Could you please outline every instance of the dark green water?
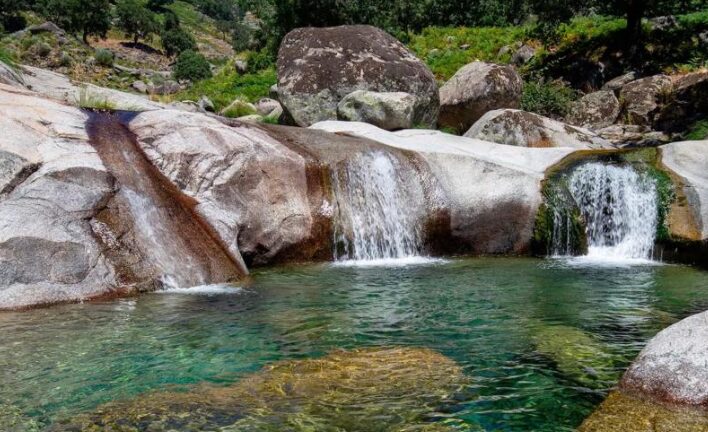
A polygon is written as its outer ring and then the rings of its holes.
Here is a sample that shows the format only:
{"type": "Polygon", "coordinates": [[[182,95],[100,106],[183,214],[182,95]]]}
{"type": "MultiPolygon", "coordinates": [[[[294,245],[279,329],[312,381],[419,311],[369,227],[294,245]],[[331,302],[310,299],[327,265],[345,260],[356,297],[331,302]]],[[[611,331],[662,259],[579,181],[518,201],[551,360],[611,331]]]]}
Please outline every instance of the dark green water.
{"type": "Polygon", "coordinates": [[[597,405],[650,336],[676,320],[708,308],[708,273],[682,266],[653,266],[611,267],[572,265],[563,262],[526,259],[471,259],[429,265],[388,268],[333,267],[328,265],[298,266],[256,272],[253,285],[239,293],[206,295],[152,294],[132,299],[60,306],[21,313],[0,313],[0,424],[22,424],[22,430],[41,429],[54,420],[90,410],[107,401],[127,399],[146,391],[204,382],[229,384],[275,360],[321,356],[336,348],[401,345],[432,348],[460,363],[473,382],[462,400],[435,418],[462,430],[537,431],[573,430],[597,405]]]}

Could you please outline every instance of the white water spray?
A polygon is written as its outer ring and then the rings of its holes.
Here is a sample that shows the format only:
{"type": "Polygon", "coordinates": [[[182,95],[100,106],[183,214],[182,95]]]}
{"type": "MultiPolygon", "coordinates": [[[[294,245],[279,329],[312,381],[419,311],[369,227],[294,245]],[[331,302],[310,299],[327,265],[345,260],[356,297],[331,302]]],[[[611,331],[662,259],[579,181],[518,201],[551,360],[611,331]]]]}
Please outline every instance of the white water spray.
{"type": "Polygon", "coordinates": [[[394,259],[408,259],[418,256],[421,248],[421,227],[415,211],[410,210],[411,202],[406,190],[407,186],[405,179],[401,178],[397,160],[382,151],[363,154],[347,162],[345,166],[333,175],[333,183],[337,204],[334,239],[335,245],[335,260],[340,261],[382,261],[394,259]]]}
{"type": "Polygon", "coordinates": [[[655,183],[648,178],[641,176],[631,167],[610,165],[599,163],[590,163],[577,168],[569,179],[569,190],[579,208],[587,226],[588,257],[606,260],[637,259],[652,259],[658,220],[657,194],[655,183]]]}

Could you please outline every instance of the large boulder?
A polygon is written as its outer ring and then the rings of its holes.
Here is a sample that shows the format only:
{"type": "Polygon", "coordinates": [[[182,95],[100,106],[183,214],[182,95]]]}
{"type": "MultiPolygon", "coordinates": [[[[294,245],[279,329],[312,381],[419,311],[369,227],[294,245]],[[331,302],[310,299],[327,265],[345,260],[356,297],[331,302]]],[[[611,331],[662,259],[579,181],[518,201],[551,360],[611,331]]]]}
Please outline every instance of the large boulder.
{"type": "Polygon", "coordinates": [[[407,130],[388,132],[365,123],[328,121],[315,124],[312,128],[368,139],[382,144],[387,147],[406,151],[420,170],[416,177],[424,186],[425,196],[408,210],[417,212],[423,211],[426,219],[425,226],[426,247],[430,252],[447,254],[456,253],[487,254],[522,253],[529,251],[537,212],[542,201],[541,184],[547,169],[571,153],[573,149],[534,149],[506,146],[429,130],[407,130]]]}
{"type": "Polygon", "coordinates": [[[595,130],[607,127],[615,123],[620,113],[621,105],[614,92],[607,90],[595,92],[586,95],[571,105],[570,111],[566,119],[568,123],[585,128],[595,130]]]}
{"type": "Polygon", "coordinates": [[[480,119],[465,133],[465,137],[494,142],[500,144],[524,147],[566,147],[582,149],[614,148],[610,143],[589,130],[570,125],[532,113],[519,110],[502,109],[488,112],[480,119]]]}
{"type": "Polygon", "coordinates": [[[704,312],[685,319],[663,330],[648,343],[623,376],[618,390],[610,394],[604,403],[578,429],[582,432],[601,432],[616,431],[639,432],[651,431],[664,432],[693,432],[708,430],[708,368],[705,363],[708,356],[708,312],[704,312]]]}
{"type": "Polygon", "coordinates": [[[708,71],[701,71],[672,77],[673,87],[671,94],[665,102],[657,116],[656,123],[656,128],[660,130],[675,131],[682,131],[696,120],[708,114],[708,71]]]}
{"type": "Polygon", "coordinates": [[[679,209],[673,210],[670,218],[672,234],[690,240],[708,240],[708,141],[688,141],[668,144],[660,147],[662,164],[678,177],[682,187],[685,198],[687,214],[682,217],[677,217],[684,212],[679,209]]]}
{"type": "Polygon", "coordinates": [[[338,105],[338,116],[340,120],[353,121],[369,123],[386,130],[408,129],[414,127],[414,112],[416,104],[416,98],[408,93],[398,92],[390,92],[382,93],[359,90],[347,95],[338,105]]]}
{"type": "Polygon", "coordinates": [[[431,71],[402,44],[386,32],[371,26],[355,25],[325,28],[302,28],[292,31],[284,38],[279,51],[277,64],[278,76],[278,98],[294,121],[301,126],[308,126],[319,121],[337,119],[337,105],[347,95],[357,90],[381,92],[405,92],[416,96],[414,123],[432,127],[438,119],[439,99],[436,81],[431,71]]]}
{"type": "Polygon", "coordinates": [[[653,126],[657,115],[665,99],[670,95],[672,88],[672,81],[670,77],[666,75],[657,75],[639,79],[626,84],[620,91],[620,97],[625,107],[627,119],[631,124],[653,126]]]}
{"type": "Polygon", "coordinates": [[[460,69],[440,90],[440,109],[439,126],[452,128],[460,132],[464,132],[486,113],[492,110],[507,108],[518,108],[520,104],[523,85],[523,81],[513,67],[482,62],[477,61],[469,64],[460,69]]]}
{"type": "Polygon", "coordinates": [[[602,90],[607,90],[615,92],[619,91],[627,84],[638,79],[638,74],[632,71],[619,76],[612,79],[607,82],[602,86],[602,90]]]}
{"type": "Polygon", "coordinates": [[[672,138],[671,135],[658,131],[654,131],[649,127],[645,125],[639,125],[615,124],[595,131],[599,136],[617,146],[648,147],[652,147],[671,142],[672,138]]]}
{"type": "Polygon", "coordinates": [[[113,179],[94,150],[89,144],[85,124],[87,115],[80,110],[40,98],[30,92],[0,84],[0,127],[3,131],[0,139],[0,309],[82,299],[113,291],[117,285],[112,268],[107,262],[90,221],[105,205],[115,192],[113,179]]]}
{"type": "Polygon", "coordinates": [[[652,399],[676,404],[708,407],[708,368],[705,363],[708,358],[708,311],[687,318],[665,329],[651,340],[628,369],[621,381],[621,389],[645,395],[652,399]]]}
{"type": "Polygon", "coordinates": [[[140,146],[154,166],[186,195],[196,201],[195,212],[202,217],[234,257],[242,256],[248,265],[278,261],[300,246],[302,254],[297,258],[308,259],[305,244],[314,236],[316,215],[323,202],[315,184],[309,184],[309,169],[305,158],[257,127],[241,124],[227,125],[201,114],[163,110],[140,113],[129,124],[140,146]]]}

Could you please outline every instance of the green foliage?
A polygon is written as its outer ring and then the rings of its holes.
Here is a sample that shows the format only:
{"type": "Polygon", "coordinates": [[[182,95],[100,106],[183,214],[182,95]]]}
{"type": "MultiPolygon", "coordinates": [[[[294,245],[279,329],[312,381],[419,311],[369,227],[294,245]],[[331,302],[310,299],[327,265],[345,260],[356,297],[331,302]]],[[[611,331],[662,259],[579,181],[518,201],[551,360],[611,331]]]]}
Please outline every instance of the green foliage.
{"type": "Polygon", "coordinates": [[[154,11],[152,12],[160,13],[166,10],[166,7],[171,4],[174,0],[148,0],[146,6],[149,10],[154,11]]]}
{"type": "Polygon", "coordinates": [[[140,0],[120,0],[116,6],[116,23],[119,28],[131,37],[136,44],[141,39],[146,39],[152,34],[158,32],[158,24],[154,13],[148,9],[144,3],[140,0]]]}
{"type": "Polygon", "coordinates": [[[115,104],[111,103],[106,97],[102,97],[98,95],[93,94],[87,87],[81,88],[77,102],[77,104],[80,108],[87,109],[102,111],[112,111],[116,110],[115,104]]]}
{"type": "Polygon", "coordinates": [[[245,50],[251,49],[252,45],[253,35],[253,30],[247,26],[241,23],[236,23],[231,27],[232,45],[233,49],[237,52],[247,51],[245,50]]]}
{"type": "Polygon", "coordinates": [[[0,61],[8,66],[13,69],[17,69],[17,59],[14,53],[1,46],[0,47],[0,61]]]}
{"type": "Polygon", "coordinates": [[[196,50],[197,46],[196,42],[192,36],[181,28],[177,27],[169,30],[164,31],[161,35],[161,40],[165,53],[169,56],[177,55],[188,50],[196,50]]]}
{"type": "Polygon", "coordinates": [[[701,120],[692,125],[685,137],[688,140],[703,140],[708,139],[708,120],[701,120]]]}
{"type": "Polygon", "coordinates": [[[203,95],[209,96],[218,111],[227,106],[234,100],[238,98],[252,102],[264,97],[268,97],[270,87],[276,83],[276,72],[272,69],[267,69],[254,74],[239,75],[231,64],[223,68],[213,77],[196,83],[191,87],[183,92],[175,95],[177,100],[192,100],[197,101],[203,95]]]}
{"type": "Polygon", "coordinates": [[[498,54],[501,48],[524,40],[526,27],[509,27],[481,27],[473,28],[461,27],[457,28],[447,27],[432,27],[426,28],[418,35],[412,36],[409,45],[410,49],[420,58],[426,62],[439,80],[447,80],[464,65],[475,60],[508,63],[511,56],[511,52],[499,58],[498,54]]]}
{"type": "Polygon", "coordinates": [[[100,48],[95,51],[94,57],[97,64],[106,67],[110,67],[114,64],[115,57],[113,52],[107,49],[100,48]]]}
{"type": "Polygon", "coordinates": [[[51,53],[52,49],[50,45],[45,42],[40,42],[36,47],[36,52],[38,56],[42,57],[46,57],[51,53]]]}
{"type": "Polygon", "coordinates": [[[552,118],[562,118],[567,114],[571,104],[577,97],[576,92],[563,83],[555,81],[548,83],[537,81],[528,81],[524,85],[521,103],[521,107],[523,110],[535,113],[552,118]]]}
{"type": "Polygon", "coordinates": [[[81,35],[85,42],[89,36],[94,36],[105,37],[111,25],[111,6],[108,0],[47,0],[44,4],[43,10],[46,17],[68,32],[81,35]]]}
{"type": "Polygon", "coordinates": [[[256,73],[269,68],[273,66],[275,60],[270,52],[266,49],[261,49],[263,50],[249,52],[247,58],[248,69],[250,73],[256,73]]]}
{"type": "Polygon", "coordinates": [[[174,67],[173,72],[175,79],[197,81],[211,77],[212,75],[209,63],[204,56],[192,50],[186,50],[179,55],[174,67]]]}
{"type": "Polygon", "coordinates": [[[225,109],[223,111],[221,114],[225,117],[232,118],[237,118],[246,116],[256,114],[257,112],[250,104],[245,101],[241,100],[236,100],[225,109]]]}

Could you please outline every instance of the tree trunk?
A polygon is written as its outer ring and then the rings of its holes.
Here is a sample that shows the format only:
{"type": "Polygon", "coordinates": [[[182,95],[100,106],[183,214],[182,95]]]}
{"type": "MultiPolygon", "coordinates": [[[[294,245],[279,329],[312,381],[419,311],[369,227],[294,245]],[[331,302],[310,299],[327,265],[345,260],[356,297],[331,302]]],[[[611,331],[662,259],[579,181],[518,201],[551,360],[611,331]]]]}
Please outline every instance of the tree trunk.
{"type": "Polygon", "coordinates": [[[643,31],[642,24],[642,19],[646,10],[648,1],[644,0],[628,0],[627,7],[627,40],[628,48],[626,53],[630,60],[635,60],[642,42],[643,31]]]}

